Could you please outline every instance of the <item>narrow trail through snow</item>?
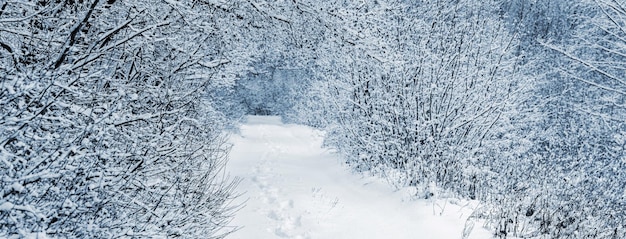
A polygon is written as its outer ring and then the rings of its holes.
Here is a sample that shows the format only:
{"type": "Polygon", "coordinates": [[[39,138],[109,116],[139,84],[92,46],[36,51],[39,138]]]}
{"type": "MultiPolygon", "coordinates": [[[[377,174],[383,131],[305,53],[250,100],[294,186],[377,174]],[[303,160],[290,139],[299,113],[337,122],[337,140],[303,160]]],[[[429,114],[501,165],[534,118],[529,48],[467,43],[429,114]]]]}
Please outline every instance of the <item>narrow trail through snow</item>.
{"type": "MultiPolygon", "coordinates": [[[[266,117],[250,116],[247,123],[240,126],[240,134],[232,136],[231,141],[234,145],[231,154],[231,159],[227,170],[233,175],[244,179],[237,190],[245,192],[238,202],[246,201],[246,206],[237,213],[231,225],[243,227],[228,237],[233,239],[278,238],[311,239],[379,239],[392,238],[396,239],[411,238],[419,239],[460,238],[467,218],[472,211],[469,205],[435,204],[426,200],[410,201],[410,193],[402,190],[394,190],[377,178],[354,175],[341,165],[333,154],[321,148],[322,139],[321,133],[305,126],[281,124],[279,117],[266,117]]],[[[477,226],[470,238],[490,238],[489,233],[477,226]]]]}

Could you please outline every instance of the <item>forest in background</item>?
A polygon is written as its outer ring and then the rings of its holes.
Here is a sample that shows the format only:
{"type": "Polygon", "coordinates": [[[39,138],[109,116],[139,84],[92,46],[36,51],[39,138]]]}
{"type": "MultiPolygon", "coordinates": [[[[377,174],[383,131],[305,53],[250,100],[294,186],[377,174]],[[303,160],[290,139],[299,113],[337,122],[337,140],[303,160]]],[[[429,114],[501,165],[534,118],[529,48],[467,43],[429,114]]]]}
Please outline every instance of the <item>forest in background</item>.
{"type": "Polygon", "coordinates": [[[200,0],[194,1],[36,0],[0,2],[0,187],[0,237],[19,237],[40,231],[52,237],[225,237],[229,232],[221,230],[238,206],[228,203],[236,194],[237,179],[229,178],[223,170],[228,155],[227,134],[245,114],[279,114],[287,121],[309,125],[327,131],[325,146],[335,149],[355,171],[379,175],[397,187],[416,187],[422,199],[437,195],[480,200],[484,206],[471,217],[487,220],[497,237],[596,238],[625,238],[626,127],[626,2],[619,0],[542,1],[536,0],[420,0],[310,1],[200,0]]]}

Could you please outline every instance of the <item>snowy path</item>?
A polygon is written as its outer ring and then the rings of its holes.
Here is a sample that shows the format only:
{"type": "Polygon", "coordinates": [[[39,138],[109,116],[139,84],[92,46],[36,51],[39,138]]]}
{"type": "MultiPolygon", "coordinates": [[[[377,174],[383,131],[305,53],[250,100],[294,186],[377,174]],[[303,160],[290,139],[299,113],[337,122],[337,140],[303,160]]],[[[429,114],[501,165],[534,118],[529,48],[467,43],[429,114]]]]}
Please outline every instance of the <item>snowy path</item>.
{"type": "MultiPolygon", "coordinates": [[[[246,193],[238,200],[247,200],[246,207],[237,213],[231,224],[244,227],[227,238],[239,239],[272,238],[333,239],[380,239],[391,238],[395,239],[412,238],[416,239],[461,238],[465,219],[471,212],[470,208],[448,204],[442,214],[440,207],[428,201],[410,201],[408,192],[394,190],[378,179],[353,175],[330,153],[320,147],[322,140],[318,132],[303,126],[281,124],[278,117],[248,117],[248,123],[241,126],[241,133],[232,137],[230,141],[234,144],[228,169],[232,175],[244,178],[238,189],[246,193]],[[436,210],[437,216],[433,215],[436,210]]],[[[477,225],[471,238],[490,238],[488,233],[477,225]]]]}

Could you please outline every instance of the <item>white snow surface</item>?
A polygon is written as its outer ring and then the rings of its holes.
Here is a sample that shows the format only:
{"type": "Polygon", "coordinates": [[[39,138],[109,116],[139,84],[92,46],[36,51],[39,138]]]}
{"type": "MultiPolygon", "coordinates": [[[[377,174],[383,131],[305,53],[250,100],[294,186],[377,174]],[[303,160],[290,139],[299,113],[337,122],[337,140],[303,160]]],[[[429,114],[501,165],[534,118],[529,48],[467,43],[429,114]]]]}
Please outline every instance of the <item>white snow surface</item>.
{"type": "MultiPolygon", "coordinates": [[[[351,173],[333,153],[321,147],[324,133],[305,126],[282,124],[279,117],[248,116],[247,123],[241,125],[239,134],[232,136],[233,147],[229,164],[227,169],[231,175],[239,177],[243,180],[237,190],[245,193],[238,199],[238,203],[245,203],[245,207],[236,213],[231,225],[242,228],[227,237],[232,239],[279,238],[310,239],[449,239],[462,238],[465,223],[474,225],[473,221],[466,221],[477,203],[454,200],[415,200],[410,189],[396,190],[379,178],[351,173]]],[[[492,238],[491,234],[477,222],[469,237],[473,239],[492,238]]]]}

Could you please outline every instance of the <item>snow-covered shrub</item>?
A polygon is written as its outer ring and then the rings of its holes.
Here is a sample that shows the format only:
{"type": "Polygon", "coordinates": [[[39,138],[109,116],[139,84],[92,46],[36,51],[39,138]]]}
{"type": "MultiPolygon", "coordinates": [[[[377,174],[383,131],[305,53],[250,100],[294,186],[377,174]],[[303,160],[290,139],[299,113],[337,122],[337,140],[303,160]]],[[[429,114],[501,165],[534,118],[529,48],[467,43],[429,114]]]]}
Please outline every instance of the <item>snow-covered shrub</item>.
{"type": "Polygon", "coordinates": [[[236,93],[236,97],[241,103],[247,114],[254,115],[279,115],[284,116],[293,110],[295,104],[308,87],[309,80],[305,70],[299,69],[277,68],[270,67],[267,71],[258,71],[251,73],[247,77],[238,80],[235,87],[236,93]]]}
{"type": "Polygon", "coordinates": [[[399,3],[360,5],[349,5],[343,14],[347,30],[336,41],[353,42],[357,45],[329,42],[328,60],[320,62],[322,70],[316,71],[318,77],[327,80],[327,85],[318,85],[329,98],[325,99],[328,125],[327,144],[338,149],[354,167],[360,170],[398,170],[406,174],[401,179],[404,185],[426,184],[432,181],[443,188],[469,196],[467,181],[471,181],[474,176],[469,169],[474,154],[491,135],[491,130],[510,106],[510,102],[519,94],[515,65],[517,59],[513,54],[517,41],[493,15],[496,11],[492,2],[461,1],[448,3],[415,5],[399,3]],[[373,20],[378,24],[365,24],[373,20]]]}
{"type": "Polygon", "coordinates": [[[4,2],[0,14],[1,69],[0,98],[0,204],[0,237],[17,238],[35,234],[61,238],[159,237],[220,238],[218,232],[229,219],[233,208],[229,205],[236,182],[224,175],[223,170],[228,150],[222,130],[225,124],[221,112],[216,111],[206,96],[207,89],[221,86],[212,76],[225,61],[219,59],[222,50],[217,47],[221,39],[215,33],[215,18],[228,14],[220,7],[190,2],[95,1],[48,1],[4,2]]]}
{"type": "Polygon", "coordinates": [[[532,93],[533,97],[520,106],[519,122],[515,123],[516,139],[528,142],[524,147],[499,148],[497,154],[504,156],[504,162],[515,162],[510,165],[494,160],[491,169],[507,169],[492,185],[507,183],[494,195],[502,201],[497,203],[501,215],[507,215],[507,220],[499,220],[499,234],[522,237],[542,235],[552,238],[624,238],[626,233],[623,226],[625,200],[622,186],[626,181],[623,158],[625,151],[623,137],[626,131],[624,120],[626,109],[623,105],[624,78],[623,69],[618,62],[624,62],[622,29],[624,9],[619,1],[580,1],[570,6],[570,13],[563,15],[552,15],[550,21],[565,22],[550,28],[569,31],[558,37],[540,37],[535,46],[526,46],[527,53],[534,62],[526,70],[537,79],[532,93]],[[501,152],[517,152],[519,155],[506,155],[501,152]]]}

